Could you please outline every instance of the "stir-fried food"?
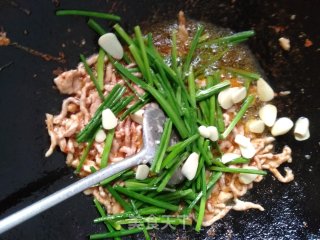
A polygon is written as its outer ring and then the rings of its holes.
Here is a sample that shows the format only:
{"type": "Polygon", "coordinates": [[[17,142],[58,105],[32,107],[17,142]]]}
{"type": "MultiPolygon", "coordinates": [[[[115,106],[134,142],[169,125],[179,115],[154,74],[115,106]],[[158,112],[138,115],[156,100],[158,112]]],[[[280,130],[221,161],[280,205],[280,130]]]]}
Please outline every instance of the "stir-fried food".
{"type": "MultiPolygon", "coordinates": [[[[287,183],[293,180],[294,176],[290,168],[286,166],[284,175],[279,172],[278,167],[285,163],[292,163],[290,146],[284,146],[280,153],[274,153],[274,137],[288,133],[293,126],[293,121],[285,117],[278,118],[277,107],[271,103],[276,94],[265,80],[248,48],[240,44],[253,35],[253,30],[234,34],[229,31],[207,24],[190,21],[187,25],[183,12],[179,12],[179,24],[167,23],[156,28],[149,34],[142,35],[140,28],[135,26],[133,37],[129,36],[119,25],[115,25],[115,30],[122,44],[114,33],[107,33],[92,19],[88,24],[101,35],[99,40],[100,52],[86,59],[81,55],[82,61],[76,69],[64,72],[53,80],[61,93],[70,95],[63,102],[61,111],[58,115],[46,114],[46,122],[51,141],[46,156],[50,156],[57,146],[67,155],[66,163],[76,169],[76,173],[83,177],[102,168],[120,161],[139,152],[143,145],[142,136],[142,126],[144,110],[149,104],[155,104],[162,108],[167,117],[153,162],[149,164],[143,164],[106,179],[99,185],[86,190],[85,194],[92,194],[101,217],[96,222],[105,222],[110,232],[92,235],[92,239],[121,236],[141,232],[148,238],[148,223],[169,223],[173,225],[191,225],[195,219],[197,231],[201,226],[209,226],[226,215],[230,210],[243,211],[250,209],[266,210],[259,203],[243,201],[241,197],[268,173],[273,174],[280,182],[287,183]],[[134,223],[142,224],[140,228],[125,230],[121,227],[134,223]],[[178,135],[179,141],[171,141],[173,134],[178,135]]],[[[299,140],[306,140],[309,136],[307,118],[301,118],[295,128],[295,137],[299,140]]]]}

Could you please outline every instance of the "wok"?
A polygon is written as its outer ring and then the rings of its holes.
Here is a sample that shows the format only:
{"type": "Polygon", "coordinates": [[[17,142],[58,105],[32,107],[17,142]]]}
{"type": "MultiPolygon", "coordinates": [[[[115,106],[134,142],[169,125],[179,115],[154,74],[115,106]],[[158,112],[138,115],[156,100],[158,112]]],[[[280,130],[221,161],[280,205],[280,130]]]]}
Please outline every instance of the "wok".
{"type": "MultiPolygon", "coordinates": [[[[254,210],[243,212],[231,212],[224,218],[216,223],[213,231],[208,232],[209,227],[196,234],[192,228],[172,230],[168,227],[162,230],[153,231],[153,236],[159,239],[245,239],[320,239],[320,192],[318,187],[320,183],[319,139],[320,135],[317,128],[320,117],[320,107],[318,98],[320,82],[319,73],[319,55],[320,19],[318,15],[319,3],[315,0],[305,1],[293,0],[273,1],[235,0],[225,1],[221,0],[163,1],[142,0],[138,1],[107,1],[54,0],[50,1],[32,0],[1,0],[0,5],[0,25],[7,33],[12,42],[56,56],[62,51],[66,59],[64,63],[57,61],[46,61],[15,46],[0,47],[0,67],[10,63],[6,68],[0,68],[0,144],[1,148],[0,173],[0,219],[28,205],[41,197],[52,193],[77,180],[71,169],[65,167],[65,155],[57,151],[47,160],[43,156],[50,143],[44,121],[46,112],[55,113],[59,112],[63,98],[53,86],[53,71],[57,69],[69,69],[75,67],[79,60],[78,56],[81,52],[87,56],[97,51],[97,35],[86,26],[86,19],[81,17],[56,17],[54,13],[56,9],[81,9],[113,12],[122,16],[122,25],[129,30],[135,25],[149,25],[153,22],[174,18],[179,10],[184,10],[188,18],[208,21],[237,31],[253,29],[258,33],[248,43],[253,52],[275,90],[291,90],[291,95],[277,99],[281,116],[289,116],[294,120],[303,115],[311,120],[311,139],[305,142],[296,142],[290,134],[278,138],[277,147],[278,151],[285,143],[293,148],[293,162],[290,166],[295,174],[295,180],[287,185],[277,181],[269,174],[263,182],[257,184],[244,198],[261,204],[266,208],[265,213],[254,210]],[[279,47],[277,39],[282,36],[290,38],[292,49],[287,53],[279,47]],[[314,44],[308,48],[304,46],[306,39],[310,39],[314,44]]],[[[86,239],[88,234],[104,231],[104,225],[95,225],[91,222],[97,215],[91,197],[80,194],[26,222],[2,235],[0,239],[86,239]]],[[[142,238],[142,235],[137,235],[134,239],[142,238]]]]}

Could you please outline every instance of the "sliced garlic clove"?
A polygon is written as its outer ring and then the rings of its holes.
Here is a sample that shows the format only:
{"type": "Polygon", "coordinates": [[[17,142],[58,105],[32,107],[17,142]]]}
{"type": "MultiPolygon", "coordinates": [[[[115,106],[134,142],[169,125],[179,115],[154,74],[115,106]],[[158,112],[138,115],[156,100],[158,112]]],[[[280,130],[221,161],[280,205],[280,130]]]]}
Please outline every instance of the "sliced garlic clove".
{"type": "Polygon", "coordinates": [[[235,90],[231,88],[227,88],[229,89],[226,89],[222,91],[218,94],[218,101],[220,105],[223,109],[230,109],[228,108],[232,107],[233,103],[232,98],[232,92],[235,90]]]}
{"type": "Polygon", "coordinates": [[[234,141],[240,146],[245,147],[249,146],[251,144],[250,142],[250,138],[245,137],[244,135],[238,134],[237,134],[234,141]]]}
{"type": "Polygon", "coordinates": [[[225,164],[232,161],[233,160],[241,157],[241,155],[234,153],[226,153],[222,155],[221,160],[222,163],[225,164]]]}
{"type": "Polygon", "coordinates": [[[271,130],[271,134],[274,136],[277,136],[286,134],[293,126],[293,124],[292,120],[286,117],[281,117],[283,118],[280,118],[276,121],[271,130]]]}
{"type": "Polygon", "coordinates": [[[242,157],[250,159],[256,154],[256,150],[251,142],[250,144],[245,147],[241,146],[240,145],[240,150],[242,157]]]}
{"type": "Polygon", "coordinates": [[[257,94],[260,100],[263,101],[269,101],[273,99],[274,97],[274,92],[270,85],[263,79],[261,78],[260,77],[257,81],[257,94]]]}
{"type": "Polygon", "coordinates": [[[219,137],[219,134],[217,128],[214,126],[209,126],[208,128],[207,126],[208,133],[209,131],[209,136],[208,138],[212,141],[217,141],[219,137]]]}
{"type": "Polygon", "coordinates": [[[277,110],[276,106],[275,106],[271,104],[265,104],[259,111],[259,116],[266,126],[271,127],[273,126],[276,120],[277,116],[277,110]]]}
{"type": "Polygon", "coordinates": [[[306,140],[309,138],[310,138],[309,125],[309,119],[305,117],[301,117],[296,121],[294,131],[294,136],[297,141],[301,141],[306,140]]]}
{"type": "MultiPolygon", "coordinates": [[[[239,181],[244,184],[249,184],[253,182],[257,177],[259,175],[255,174],[250,174],[244,173],[240,173],[239,176],[239,181]]],[[[257,167],[252,166],[249,166],[245,167],[246,169],[259,170],[257,167]]]]}
{"type": "Polygon", "coordinates": [[[189,180],[193,180],[196,174],[199,162],[199,154],[196,153],[196,152],[192,152],[194,153],[191,153],[183,165],[181,171],[184,176],[189,180]]]}
{"type": "Polygon", "coordinates": [[[259,134],[263,132],[265,128],[265,125],[263,121],[258,119],[256,119],[248,121],[247,126],[249,131],[253,133],[257,133],[259,134]]]}
{"type": "Polygon", "coordinates": [[[144,110],[142,109],[139,110],[130,115],[130,118],[135,122],[141,125],[143,124],[143,118],[144,110]]]}
{"type": "Polygon", "coordinates": [[[240,102],[246,97],[247,93],[247,91],[245,87],[237,87],[233,88],[234,90],[234,92],[233,90],[231,96],[233,103],[235,103],[235,104],[240,102]]]}
{"type": "Polygon", "coordinates": [[[118,120],[117,118],[112,111],[108,108],[102,111],[102,125],[104,129],[109,130],[115,128],[117,126],[118,120]]]}
{"type": "Polygon", "coordinates": [[[210,134],[210,133],[207,128],[207,127],[202,125],[198,127],[198,130],[201,136],[205,138],[209,138],[210,134]]]}
{"type": "Polygon", "coordinates": [[[280,45],[285,51],[289,51],[291,47],[290,43],[290,39],[282,37],[278,39],[280,45]]]}
{"type": "Polygon", "coordinates": [[[137,168],[135,177],[137,178],[135,179],[142,180],[143,180],[147,178],[149,173],[150,169],[147,165],[143,164],[141,166],[140,164],[137,168]]]}
{"type": "Polygon", "coordinates": [[[104,130],[100,129],[99,131],[98,129],[97,135],[96,133],[95,140],[96,142],[100,143],[104,142],[104,141],[106,138],[106,134],[104,130]]]}
{"type": "Polygon", "coordinates": [[[118,60],[122,59],[124,53],[123,48],[121,44],[115,34],[111,33],[106,33],[99,38],[98,43],[104,50],[114,58],[118,60]]]}

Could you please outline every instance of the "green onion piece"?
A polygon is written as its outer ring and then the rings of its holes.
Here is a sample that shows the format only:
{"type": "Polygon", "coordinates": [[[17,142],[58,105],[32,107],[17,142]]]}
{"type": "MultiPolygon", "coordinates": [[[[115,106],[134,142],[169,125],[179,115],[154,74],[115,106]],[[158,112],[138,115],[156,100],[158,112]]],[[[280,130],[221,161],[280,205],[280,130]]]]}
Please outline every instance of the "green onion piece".
{"type": "Polygon", "coordinates": [[[99,34],[99,35],[103,35],[103,34],[107,33],[106,30],[104,30],[102,26],[94,20],[93,19],[89,19],[87,23],[89,27],[99,34]]]}
{"type": "Polygon", "coordinates": [[[75,171],[76,174],[77,172],[77,175],[80,171],[87,157],[92,146],[95,139],[93,137],[88,143],[86,147],[83,152],[78,165],[75,171]]]}
{"type": "Polygon", "coordinates": [[[199,90],[196,94],[196,100],[199,101],[205,100],[206,98],[210,97],[215,94],[218,93],[226,88],[230,86],[230,81],[227,81],[227,80],[213,86],[203,90],[199,90]]]}
{"type": "Polygon", "coordinates": [[[143,232],[143,229],[141,228],[133,228],[133,229],[117,231],[116,232],[102,233],[101,233],[90,235],[90,240],[103,239],[110,238],[121,237],[130,235],[138,233],[143,232]]]}
{"type": "Polygon", "coordinates": [[[160,201],[156,199],[140,194],[130,191],[122,187],[116,185],[115,190],[125,195],[138,200],[146,203],[152,205],[162,208],[167,209],[173,211],[178,211],[179,207],[163,201],[160,201]]]}
{"type": "Polygon", "coordinates": [[[223,132],[222,137],[224,140],[227,137],[236,125],[241,119],[249,107],[252,103],[254,99],[254,97],[253,95],[249,95],[243,103],[239,111],[233,119],[225,131],[223,132]]]}
{"type": "Polygon", "coordinates": [[[174,145],[176,146],[167,156],[163,161],[161,168],[162,169],[168,165],[173,159],[183,151],[184,151],[186,147],[196,140],[199,136],[199,134],[196,134],[192,136],[183,141],[182,143],[178,145],[179,144],[174,145]]]}
{"type": "Polygon", "coordinates": [[[250,162],[250,159],[245,158],[241,157],[240,157],[238,158],[237,158],[225,164],[228,164],[226,165],[241,164],[245,164],[250,162]]]}
{"type": "Polygon", "coordinates": [[[95,173],[97,170],[95,167],[91,166],[90,167],[91,173],[95,173]]]}
{"type": "MultiPolygon", "coordinates": [[[[94,203],[96,207],[97,210],[101,216],[101,217],[105,217],[107,216],[102,206],[97,199],[94,199],[94,203]]],[[[103,221],[107,228],[110,232],[115,232],[114,228],[112,226],[108,221],[105,220],[103,221]]],[[[119,227],[120,228],[116,230],[119,230],[121,229],[121,226],[114,224],[114,225],[119,227]]],[[[122,240],[119,238],[115,238],[115,240],[122,240]]]]}
{"type": "Polygon", "coordinates": [[[105,53],[103,49],[101,47],[99,50],[99,53],[97,61],[97,68],[96,66],[97,72],[97,84],[102,91],[104,87],[104,63],[105,53]]]}
{"type": "Polygon", "coordinates": [[[222,68],[228,72],[231,72],[233,74],[238,75],[243,77],[252,79],[257,80],[262,77],[259,74],[255,73],[240,69],[229,67],[224,67],[222,68]]]}
{"type": "Polygon", "coordinates": [[[243,168],[238,168],[222,167],[218,167],[214,166],[210,168],[210,170],[223,172],[234,173],[246,173],[250,174],[265,175],[267,174],[267,172],[262,170],[247,169],[243,168]]]}
{"type": "Polygon", "coordinates": [[[90,77],[90,78],[94,84],[98,92],[99,96],[102,99],[100,100],[104,100],[104,96],[98,82],[97,81],[91,69],[87,63],[86,59],[85,58],[82,54],[80,54],[80,58],[82,62],[84,65],[86,71],[90,77]]]}
{"type": "Polygon", "coordinates": [[[194,53],[197,47],[199,40],[200,37],[204,29],[205,28],[201,25],[199,25],[197,29],[196,33],[191,43],[191,46],[188,52],[185,62],[183,66],[183,71],[184,75],[188,73],[187,72],[190,68],[191,61],[194,53]]]}
{"type": "Polygon", "coordinates": [[[124,30],[119,24],[115,24],[114,27],[114,28],[116,31],[128,45],[129,45],[133,44],[133,40],[131,38],[124,30]]]}
{"type": "Polygon", "coordinates": [[[167,119],[164,125],[164,129],[160,140],[160,144],[158,148],[157,149],[154,159],[152,163],[151,170],[152,171],[156,173],[159,173],[161,168],[162,161],[163,161],[166,150],[169,144],[172,130],[172,121],[169,119],[167,119]]]}
{"type": "Polygon", "coordinates": [[[112,129],[108,131],[107,136],[105,140],[104,148],[103,151],[101,159],[101,168],[105,168],[107,166],[110,150],[111,152],[112,142],[114,137],[115,129],[112,129]]]}
{"type": "Polygon", "coordinates": [[[200,231],[202,223],[204,216],[206,201],[207,198],[206,193],[206,182],[205,167],[203,167],[201,171],[202,189],[202,195],[200,203],[199,211],[198,215],[197,222],[195,229],[198,233],[200,231]]]}
{"type": "Polygon", "coordinates": [[[120,220],[115,223],[120,224],[130,224],[139,223],[139,221],[142,221],[146,223],[157,223],[161,224],[180,225],[192,225],[192,219],[186,216],[177,217],[167,216],[161,216],[157,217],[151,217],[137,218],[133,218],[120,220]]]}
{"type": "Polygon", "coordinates": [[[128,203],[124,200],[123,199],[115,190],[115,188],[114,188],[109,185],[106,186],[106,187],[109,192],[115,199],[125,210],[126,211],[132,211],[132,209],[129,203],[128,203]]]}
{"type": "Polygon", "coordinates": [[[56,15],[59,16],[73,15],[91,17],[100,18],[108,20],[119,21],[121,20],[121,17],[113,14],[104,13],[100,12],[87,11],[79,10],[58,10],[57,12],[56,10],[56,15]]]}

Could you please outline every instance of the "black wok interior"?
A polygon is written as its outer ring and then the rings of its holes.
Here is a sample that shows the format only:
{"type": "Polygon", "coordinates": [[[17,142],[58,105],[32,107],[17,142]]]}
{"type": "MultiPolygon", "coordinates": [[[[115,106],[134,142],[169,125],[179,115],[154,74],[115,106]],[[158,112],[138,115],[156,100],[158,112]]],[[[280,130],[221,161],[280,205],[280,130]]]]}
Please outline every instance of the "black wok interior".
{"type": "MultiPolygon", "coordinates": [[[[237,239],[320,239],[320,207],[319,174],[320,168],[319,153],[320,135],[317,129],[320,117],[320,106],[318,96],[320,89],[319,64],[320,56],[320,29],[319,4],[317,0],[304,1],[296,0],[269,1],[245,0],[223,0],[163,1],[141,0],[137,1],[101,0],[86,1],[82,0],[0,0],[0,28],[6,31],[11,41],[56,56],[63,51],[66,62],[46,61],[13,46],[0,47],[0,146],[1,151],[0,168],[0,219],[61,188],[77,180],[72,171],[65,166],[65,156],[57,150],[48,160],[43,156],[50,143],[44,121],[46,112],[58,113],[63,98],[53,86],[53,69],[68,69],[76,67],[80,52],[88,56],[97,51],[97,35],[86,26],[86,17],[55,17],[55,9],[81,9],[111,12],[122,15],[122,25],[128,30],[138,24],[142,26],[153,22],[175,17],[179,10],[184,10],[188,18],[209,21],[221,26],[230,28],[236,31],[255,29],[256,35],[248,43],[272,85],[276,91],[288,90],[292,92],[289,96],[276,99],[280,108],[280,116],[288,116],[295,120],[302,115],[308,117],[311,122],[311,140],[304,142],[296,142],[291,134],[278,138],[277,150],[287,143],[293,150],[293,162],[290,166],[295,174],[295,181],[288,184],[283,184],[277,181],[269,174],[264,181],[256,185],[244,198],[261,204],[266,208],[265,213],[254,210],[243,212],[232,212],[214,225],[215,235],[207,234],[208,228],[196,233],[193,228],[172,230],[168,227],[151,233],[158,239],[237,239]],[[278,40],[281,35],[290,38],[292,49],[287,53],[279,47],[278,40]],[[284,32],[276,33],[273,26],[284,26],[284,32]],[[313,41],[313,45],[307,48],[303,45],[307,38],[313,41]],[[296,15],[295,20],[291,19],[291,15],[296,15]],[[9,67],[1,68],[9,62],[9,67]]],[[[80,194],[9,231],[0,237],[7,240],[16,239],[87,239],[88,234],[104,231],[104,225],[95,225],[91,222],[97,215],[91,197],[80,194]]],[[[140,239],[143,235],[138,235],[129,239],[140,239]]],[[[111,28],[112,24],[105,23],[105,27],[111,28]]]]}

